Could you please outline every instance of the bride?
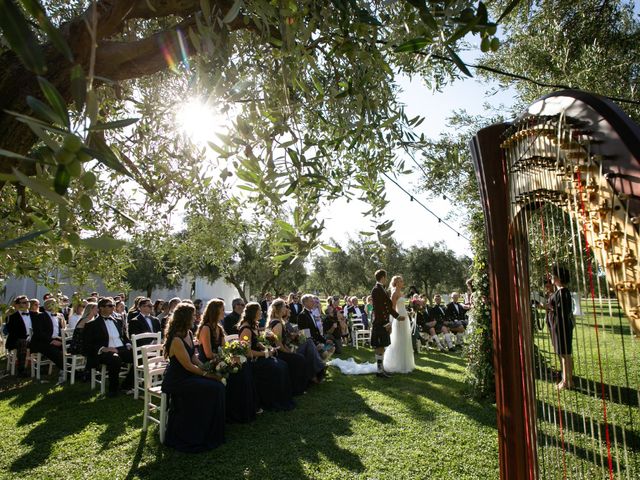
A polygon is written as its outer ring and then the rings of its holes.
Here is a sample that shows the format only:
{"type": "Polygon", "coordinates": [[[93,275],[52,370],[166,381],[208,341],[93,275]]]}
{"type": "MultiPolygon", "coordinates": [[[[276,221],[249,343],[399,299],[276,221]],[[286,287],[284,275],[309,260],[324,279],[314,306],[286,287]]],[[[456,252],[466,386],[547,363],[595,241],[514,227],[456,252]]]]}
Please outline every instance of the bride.
{"type": "Polygon", "coordinates": [[[405,320],[398,320],[391,317],[392,324],[391,331],[391,343],[384,353],[384,358],[383,362],[385,371],[396,373],[409,373],[415,369],[415,365],[411,335],[411,328],[405,306],[405,299],[402,295],[402,290],[404,287],[404,281],[402,276],[394,276],[390,284],[392,289],[391,300],[400,318],[404,317],[405,320]]]}

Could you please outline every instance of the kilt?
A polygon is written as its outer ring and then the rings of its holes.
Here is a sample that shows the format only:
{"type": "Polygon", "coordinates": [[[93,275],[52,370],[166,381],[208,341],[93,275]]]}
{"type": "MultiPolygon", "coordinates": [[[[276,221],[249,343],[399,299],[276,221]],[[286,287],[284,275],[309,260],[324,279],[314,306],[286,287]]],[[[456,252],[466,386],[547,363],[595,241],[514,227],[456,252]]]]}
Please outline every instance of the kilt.
{"type": "Polygon", "coordinates": [[[387,330],[384,326],[377,324],[373,324],[371,332],[371,346],[375,348],[382,347],[386,347],[390,345],[390,335],[387,330]]]}

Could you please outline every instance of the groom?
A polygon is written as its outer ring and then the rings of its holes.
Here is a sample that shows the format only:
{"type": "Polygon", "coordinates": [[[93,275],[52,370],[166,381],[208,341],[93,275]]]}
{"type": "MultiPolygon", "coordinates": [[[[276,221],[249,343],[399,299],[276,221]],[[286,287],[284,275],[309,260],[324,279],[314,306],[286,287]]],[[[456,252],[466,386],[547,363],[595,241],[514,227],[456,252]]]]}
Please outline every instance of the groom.
{"type": "Polygon", "coordinates": [[[391,376],[383,369],[383,361],[385,348],[390,345],[390,336],[391,330],[390,315],[399,320],[404,320],[404,317],[399,315],[394,309],[390,298],[385,290],[385,286],[387,281],[387,275],[385,270],[377,270],[375,274],[376,283],[371,292],[373,304],[373,318],[371,334],[371,344],[375,350],[375,355],[377,366],[376,377],[387,378],[391,376]]]}

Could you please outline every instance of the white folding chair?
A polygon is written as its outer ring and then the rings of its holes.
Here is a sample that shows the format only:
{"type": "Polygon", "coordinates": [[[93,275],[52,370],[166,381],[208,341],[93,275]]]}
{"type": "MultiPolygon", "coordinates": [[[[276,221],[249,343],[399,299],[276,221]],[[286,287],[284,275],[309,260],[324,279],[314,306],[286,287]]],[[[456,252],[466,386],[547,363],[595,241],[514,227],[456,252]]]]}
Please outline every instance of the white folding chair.
{"type": "Polygon", "coordinates": [[[368,343],[370,343],[371,339],[371,330],[366,328],[363,322],[358,322],[354,323],[355,328],[353,331],[353,336],[354,346],[358,349],[361,343],[363,347],[368,343]]]}
{"type": "Polygon", "coordinates": [[[239,335],[237,334],[231,334],[225,336],[225,342],[228,343],[239,339],[239,335]]]}
{"type": "Polygon", "coordinates": [[[29,357],[31,364],[31,378],[36,377],[37,381],[41,380],[41,368],[44,366],[49,366],[48,375],[51,375],[54,364],[50,359],[44,358],[41,353],[30,353],[29,357]]]}
{"type": "Polygon", "coordinates": [[[357,318],[352,319],[351,330],[351,340],[352,346],[358,348],[358,344],[357,340],[358,336],[358,332],[362,330],[366,330],[364,324],[361,319],[357,318]]]}
{"type": "Polygon", "coordinates": [[[5,336],[2,332],[2,327],[0,323],[0,356],[4,355],[4,354],[8,353],[6,350],[6,340],[5,336]]]}
{"type": "Polygon", "coordinates": [[[75,382],[76,372],[86,365],[86,360],[84,356],[79,354],[73,354],[69,352],[74,329],[70,328],[64,328],[63,355],[63,363],[64,367],[63,374],[63,378],[66,383],[67,379],[68,375],[72,386],[75,382]]]}
{"type": "Polygon", "coordinates": [[[6,352],[7,362],[6,370],[13,376],[15,376],[16,365],[17,361],[17,349],[13,349],[6,352]]]}
{"type": "Polygon", "coordinates": [[[133,357],[134,379],[134,399],[138,399],[140,392],[144,393],[144,383],[142,357],[142,346],[148,344],[161,344],[161,332],[156,333],[148,333],[136,334],[131,336],[133,357]]]}
{"type": "Polygon", "coordinates": [[[158,424],[160,441],[164,445],[168,413],[168,398],[166,394],[161,391],[161,387],[162,381],[166,367],[166,362],[162,354],[162,345],[147,345],[141,347],[143,364],[144,396],[143,431],[147,431],[149,420],[158,424]],[[157,413],[157,417],[152,415],[157,413]]]}

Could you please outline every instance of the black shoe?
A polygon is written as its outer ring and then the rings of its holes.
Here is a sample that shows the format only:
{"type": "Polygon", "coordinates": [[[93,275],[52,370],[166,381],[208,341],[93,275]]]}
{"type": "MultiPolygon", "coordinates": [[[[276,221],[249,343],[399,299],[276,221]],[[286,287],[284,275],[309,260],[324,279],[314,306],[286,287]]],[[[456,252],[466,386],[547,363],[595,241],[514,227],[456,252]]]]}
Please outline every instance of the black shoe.
{"type": "Polygon", "coordinates": [[[376,376],[380,378],[391,378],[391,377],[390,373],[389,375],[386,371],[376,372],[376,376]]]}

